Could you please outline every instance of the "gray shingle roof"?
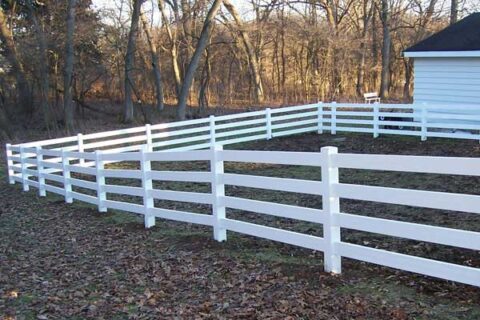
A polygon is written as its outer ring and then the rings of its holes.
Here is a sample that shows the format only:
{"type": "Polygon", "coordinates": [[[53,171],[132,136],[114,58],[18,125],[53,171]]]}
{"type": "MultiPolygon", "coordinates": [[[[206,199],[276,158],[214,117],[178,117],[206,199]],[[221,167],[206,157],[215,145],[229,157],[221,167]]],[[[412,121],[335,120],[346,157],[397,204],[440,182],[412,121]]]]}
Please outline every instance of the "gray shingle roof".
{"type": "Polygon", "coordinates": [[[406,52],[417,52],[440,51],[480,51],[480,13],[474,13],[452,25],[409,48],[404,51],[406,52]]]}

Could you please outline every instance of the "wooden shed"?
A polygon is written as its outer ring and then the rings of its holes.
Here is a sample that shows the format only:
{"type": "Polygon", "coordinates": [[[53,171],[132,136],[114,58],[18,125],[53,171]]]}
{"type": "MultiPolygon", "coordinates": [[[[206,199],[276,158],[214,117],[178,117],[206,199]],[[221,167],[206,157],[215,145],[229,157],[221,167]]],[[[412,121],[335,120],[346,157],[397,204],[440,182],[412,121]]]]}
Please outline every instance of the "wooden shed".
{"type": "Polygon", "coordinates": [[[463,105],[480,105],[480,13],[474,13],[404,51],[404,57],[414,58],[414,103],[440,104],[463,105]]]}

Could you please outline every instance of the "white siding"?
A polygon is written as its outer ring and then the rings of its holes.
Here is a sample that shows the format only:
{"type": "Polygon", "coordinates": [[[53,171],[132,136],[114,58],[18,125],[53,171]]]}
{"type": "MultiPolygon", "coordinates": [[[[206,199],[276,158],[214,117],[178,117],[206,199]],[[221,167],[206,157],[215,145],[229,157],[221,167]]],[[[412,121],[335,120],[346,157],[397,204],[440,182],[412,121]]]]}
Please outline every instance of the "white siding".
{"type": "Polygon", "coordinates": [[[418,57],[414,59],[414,70],[415,74],[414,87],[414,103],[426,103],[430,105],[448,105],[452,110],[429,108],[430,113],[450,113],[474,115],[479,115],[479,120],[433,120],[432,122],[475,124],[480,122],[480,57],[418,57]],[[455,105],[470,106],[471,110],[456,110],[455,105]]]}
{"type": "Polygon", "coordinates": [[[480,108],[480,57],[463,58],[454,57],[450,58],[414,58],[415,73],[414,88],[414,101],[417,103],[434,103],[478,105],[480,108]]]}

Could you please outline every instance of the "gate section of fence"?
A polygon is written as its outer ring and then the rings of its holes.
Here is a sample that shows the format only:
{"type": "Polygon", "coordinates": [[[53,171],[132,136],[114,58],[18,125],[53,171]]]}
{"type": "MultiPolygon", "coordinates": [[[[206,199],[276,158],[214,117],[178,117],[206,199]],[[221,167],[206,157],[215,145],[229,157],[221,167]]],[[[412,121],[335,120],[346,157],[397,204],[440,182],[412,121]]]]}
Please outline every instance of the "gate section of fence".
{"type": "Polygon", "coordinates": [[[340,273],[342,257],[349,258],[472,285],[480,287],[480,268],[439,261],[346,242],[342,239],[341,231],[346,229],[473,250],[480,251],[480,232],[471,231],[364,216],[355,212],[345,212],[341,207],[340,199],[347,199],[476,214],[480,214],[480,196],[476,195],[353,184],[347,184],[339,182],[339,171],[343,169],[373,170],[468,176],[480,176],[480,159],[466,158],[351,154],[338,153],[336,148],[326,147],[317,153],[312,152],[241,151],[225,150],[220,145],[212,143],[210,150],[160,152],[152,152],[149,145],[144,145],[139,152],[84,152],[43,149],[39,147],[21,147],[21,157],[12,159],[20,162],[20,176],[12,175],[13,180],[22,183],[25,191],[34,186],[42,197],[51,192],[64,196],[66,202],[81,201],[96,205],[101,212],[113,209],[144,215],[145,227],[149,228],[155,225],[155,218],[167,219],[211,226],[216,241],[227,241],[227,232],[231,231],[324,252],[324,269],[329,272],[340,273]],[[321,171],[321,181],[229,173],[223,171],[226,162],[315,167],[321,171]],[[271,201],[261,201],[225,194],[226,185],[312,195],[321,199],[322,209],[282,204],[271,201]],[[225,213],[230,209],[256,213],[318,224],[324,230],[321,237],[234,219],[225,213]],[[170,181],[210,184],[210,192],[195,192],[163,190],[154,187],[156,181],[170,181]],[[167,209],[156,206],[156,200],[164,200],[209,205],[212,210],[209,214],[167,209]],[[158,171],[151,165],[157,163],[162,168],[165,162],[187,162],[198,161],[207,163],[205,171],[158,171]],[[124,199],[112,199],[111,195],[123,195],[140,199],[137,203],[124,199]],[[116,184],[117,179],[128,179],[136,182],[136,186],[116,184]]]}

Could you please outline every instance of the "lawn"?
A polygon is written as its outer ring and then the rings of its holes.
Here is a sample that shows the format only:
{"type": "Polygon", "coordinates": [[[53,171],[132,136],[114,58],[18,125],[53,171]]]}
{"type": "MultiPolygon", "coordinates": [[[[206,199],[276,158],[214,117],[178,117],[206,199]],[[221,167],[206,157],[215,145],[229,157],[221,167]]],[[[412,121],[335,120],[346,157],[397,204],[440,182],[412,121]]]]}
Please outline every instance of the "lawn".
{"type": "MultiPolygon", "coordinates": [[[[65,204],[62,198],[52,195],[40,199],[33,190],[23,194],[19,185],[8,186],[2,166],[0,193],[0,318],[37,319],[80,319],[215,318],[253,318],[372,319],[480,319],[480,289],[351,260],[343,258],[343,272],[341,276],[324,273],[322,253],[228,232],[228,242],[220,243],[213,241],[211,228],[157,219],[157,226],[147,231],[140,216],[116,211],[100,214],[95,207],[76,202],[72,205],[65,204]]],[[[370,135],[342,134],[338,136],[310,134],[232,146],[232,149],[303,151],[319,151],[322,146],[337,146],[341,152],[480,157],[480,146],[477,141],[429,139],[426,143],[414,138],[392,136],[373,139],[370,135]]],[[[353,170],[340,170],[341,182],[475,194],[480,194],[480,178],[353,170]]],[[[357,201],[342,200],[341,207],[343,212],[480,231],[480,217],[476,215],[357,201]]],[[[477,252],[347,230],[342,232],[342,240],[368,246],[480,267],[480,256],[477,252]]],[[[320,168],[228,163],[225,171],[270,176],[320,180],[320,168]]],[[[229,187],[226,194],[253,199],[321,208],[321,199],[315,196],[242,188],[229,187]]],[[[238,219],[322,236],[320,225],[232,210],[226,215],[238,219]]],[[[164,170],[206,170],[206,163],[155,163],[156,168],[164,170]]],[[[209,185],[183,183],[157,183],[156,188],[208,192],[209,185]]],[[[164,201],[155,205],[173,209],[209,214],[210,207],[164,201]]],[[[116,180],[127,185],[136,183],[116,180]]]]}

